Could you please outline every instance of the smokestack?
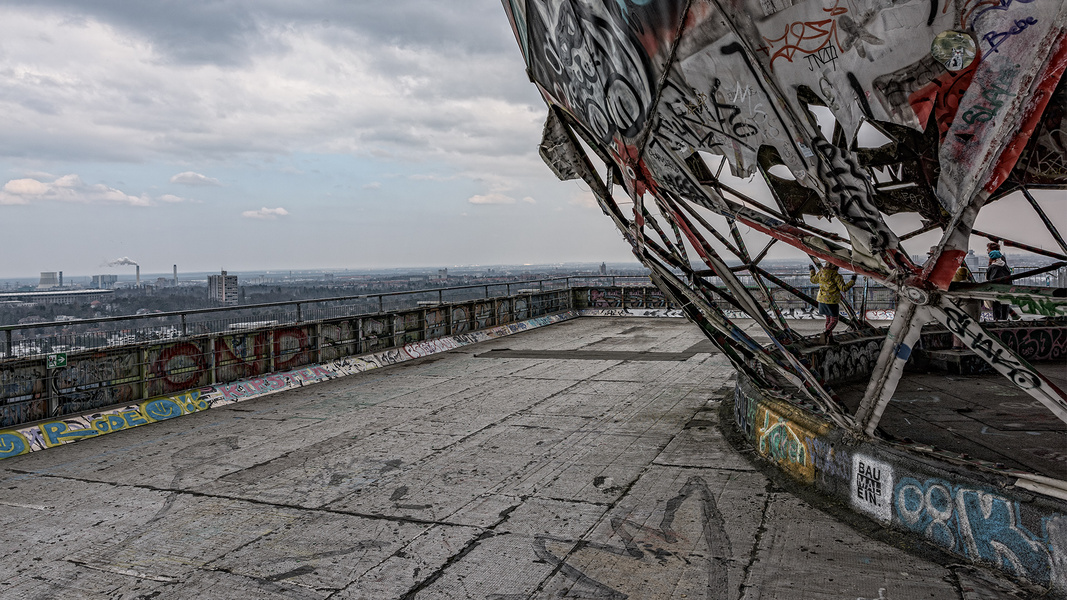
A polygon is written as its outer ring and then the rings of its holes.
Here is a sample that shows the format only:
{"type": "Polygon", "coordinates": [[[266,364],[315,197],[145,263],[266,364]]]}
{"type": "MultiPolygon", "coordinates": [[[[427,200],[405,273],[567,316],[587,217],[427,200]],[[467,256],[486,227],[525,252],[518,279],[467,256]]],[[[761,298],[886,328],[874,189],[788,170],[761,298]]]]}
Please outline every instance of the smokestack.
{"type": "Polygon", "coordinates": [[[138,264],[136,267],[136,287],[140,288],[140,267],[138,264]]]}
{"type": "Polygon", "coordinates": [[[173,265],[173,285],[177,285],[178,280],[177,271],[177,264],[173,265]]]}

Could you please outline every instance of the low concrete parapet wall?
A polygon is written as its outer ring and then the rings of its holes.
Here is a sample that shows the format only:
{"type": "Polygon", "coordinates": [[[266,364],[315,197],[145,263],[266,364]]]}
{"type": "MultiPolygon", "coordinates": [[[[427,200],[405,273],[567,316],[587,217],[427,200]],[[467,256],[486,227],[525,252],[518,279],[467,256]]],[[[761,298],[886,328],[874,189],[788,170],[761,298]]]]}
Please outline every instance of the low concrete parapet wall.
{"type": "MultiPolygon", "coordinates": [[[[820,378],[822,382],[830,385],[869,378],[876,363],[887,328],[881,328],[881,334],[866,335],[855,333],[847,333],[840,336],[839,343],[834,345],[821,345],[805,349],[800,352],[802,358],[820,378]]],[[[1006,346],[1017,352],[1028,361],[1036,362],[1063,361],[1067,356],[1067,323],[1060,321],[1043,321],[1034,323],[1018,322],[986,324],[987,329],[1006,346]]],[[[951,348],[953,344],[953,334],[941,328],[932,328],[922,334],[909,363],[909,368],[928,368],[931,353],[951,348]]],[[[963,374],[993,373],[992,367],[978,356],[974,355],[960,362],[964,367],[963,374]]]]}
{"type": "Polygon", "coordinates": [[[459,348],[468,345],[579,317],[574,310],[515,323],[428,340],[411,342],[399,347],[359,356],[342,357],[331,361],[176,393],[101,411],[68,416],[63,419],[37,422],[24,427],[0,430],[0,459],[6,458],[120,431],[262,396],[309,384],[328,380],[459,348]]]}
{"type": "Polygon", "coordinates": [[[1023,489],[1019,478],[981,471],[898,448],[886,443],[858,438],[784,399],[770,397],[740,374],[734,397],[734,421],[738,429],[759,454],[793,478],[841,501],[854,511],[887,526],[917,535],[947,552],[971,562],[993,567],[1062,593],[1067,593],[1067,502],[1023,489]]]}
{"type": "Polygon", "coordinates": [[[253,328],[199,334],[164,340],[154,339],[98,349],[81,349],[67,353],[65,366],[50,367],[44,355],[0,360],[0,428],[12,428],[34,421],[137,403],[163,396],[278,372],[286,372],[347,357],[381,352],[452,335],[472,332],[573,309],[572,289],[534,291],[509,297],[489,298],[394,311],[294,323],[255,322],[253,328]]]}

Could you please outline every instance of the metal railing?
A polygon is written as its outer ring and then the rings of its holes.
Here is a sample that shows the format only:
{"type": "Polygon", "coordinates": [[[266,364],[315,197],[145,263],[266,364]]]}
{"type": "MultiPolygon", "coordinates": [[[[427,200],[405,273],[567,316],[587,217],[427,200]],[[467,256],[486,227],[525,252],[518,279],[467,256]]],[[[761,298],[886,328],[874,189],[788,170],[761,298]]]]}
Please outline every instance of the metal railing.
{"type": "MultiPolygon", "coordinates": [[[[38,357],[53,353],[102,350],[129,345],[180,339],[197,336],[384,313],[426,306],[514,296],[519,293],[540,292],[565,289],[600,287],[622,288],[651,286],[648,276],[624,275],[579,275],[504,282],[495,282],[405,291],[388,292],[175,311],[0,326],[0,360],[38,357]]],[[[881,309],[894,309],[895,297],[891,290],[875,285],[862,289],[858,284],[848,295],[854,306],[881,309]]],[[[805,309],[806,305],[787,291],[772,286],[773,298],[784,308],[805,309]]],[[[805,274],[782,274],[784,280],[811,295],[815,293],[805,274]]]]}
{"type": "Polygon", "coordinates": [[[578,280],[585,285],[649,285],[649,278],[641,276],[564,276],[521,281],[497,282],[416,290],[342,296],[326,298],[206,308],[177,311],[0,326],[0,358],[26,358],[59,352],[76,352],[163,340],[176,340],[190,336],[227,332],[390,312],[432,304],[443,304],[510,296],[517,292],[535,289],[539,292],[573,288],[578,280]]]}

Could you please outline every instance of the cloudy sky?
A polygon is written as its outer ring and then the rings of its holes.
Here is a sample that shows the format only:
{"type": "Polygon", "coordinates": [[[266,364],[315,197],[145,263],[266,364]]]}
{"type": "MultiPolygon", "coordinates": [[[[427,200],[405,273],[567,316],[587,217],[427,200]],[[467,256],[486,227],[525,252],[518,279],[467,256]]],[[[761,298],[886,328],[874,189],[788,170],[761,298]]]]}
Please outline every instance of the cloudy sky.
{"type": "Polygon", "coordinates": [[[0,217],[5,225],[0,278],[57,270],[73,275],[114,272],[101,265],[128,256],[148,272],[168,272],[175,262],[181,270],[335,268],[632,260],[627,245],[579,184],[557,182],[535,153],[546,111],[526,73],[499,0],[392,0],[385,2],[246,0],[206,2],[90,0],[5,1],[0,8],[0,217]]]}
{"type": "MultiPolygon", "coordinates": [[[[4,0],[0,7],[0,214],[5,229],[0,277],[30,277],[42,271],[64,271],[68,276],[123,272],[103,265],[122,256],[140,263],[145,273],[168,272],[175,262],[181,271],[377,267],[633,260],[626,243],[580,183],[556,181],[535,153],[546,109],[526,73],[499,0],[392,0],[385,2],[314,0],[121,1],[117,0],[4,0]]],[[[922,253],[933,239],[917,239],[908,250],[922,253]]]]}

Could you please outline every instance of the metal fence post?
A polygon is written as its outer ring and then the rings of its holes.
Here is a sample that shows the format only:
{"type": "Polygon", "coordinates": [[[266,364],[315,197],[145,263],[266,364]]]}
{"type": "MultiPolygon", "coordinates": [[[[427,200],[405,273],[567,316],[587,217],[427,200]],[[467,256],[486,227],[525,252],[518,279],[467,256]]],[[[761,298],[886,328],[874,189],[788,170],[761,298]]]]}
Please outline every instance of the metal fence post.
{"type": "Polygon", "coordinates": [[[489,298],[489,286],[487,285],[484,286],[485,294],[485,298],[489,298]]]}
{"type": "Polygon", "coordinates": [[[150,399],[150,381],[149,381],[151,373],[147,363],[148,359],[148,350],[145,346],[138,350],[140,378],[141,384],[141,399],[150,399]]]}
{"type": "Polygon", "coordinates": [[[378,296],[379,302],[379,313],[383,313],[384,311],[384,302],[383,298],[385,298],[381,295],[378,296]]]}
{"type": "Polygon", "coordinates": [[[321,339],[322,327],[322,323],[317,323],[313,326],[314,338],[312,354],[312,362],[317,364],[322,362],[321,355],[321,350],[322,344],[321,339]]]}
{"type": "Polygon", "coordinates": [[[296,305],[296,311],[297,313],[296,322],[302,322],[302,310],[301,303],[297,302],[296,305]]]}
{"type": "Polygon", "coordinates": [[[181,317],[181,336],[186,338],[187,334],[187,325],[186,314],[182,312],[181,317]]]}
{"type": "Polygon", "coordinates": [[[270,329],[267,333],[267,343],[268,347],[267,356],[267,367],[266,372],[270,373],[275,370],[274,334],[274,329],[270,329]]]}
{"type": "Polygon", "coordinates": [[[208,338],[206,342],[207,355],[205,358],[205,364],[207,365],[209,376],[209,385],[213,385],[217,383],[216,346],[217,336],[213,335],[208,338]]]}
{"type": "Polygon", "coordinates": [[[55,388],[56,388],[56,369],[49,369],[46,362],[46,367],[47,377],[46,381],[47,387],[46,395],[47,399],[48,413],[51,416],[55,416],[58,414],[59,404],[55,388]]]}
{"type": "Polygon", "coordinates": [[[13,346],[12,337],[13,335],[11,330],[5,330],[5,357],[12,357],[13,353],[13,346]]]}

